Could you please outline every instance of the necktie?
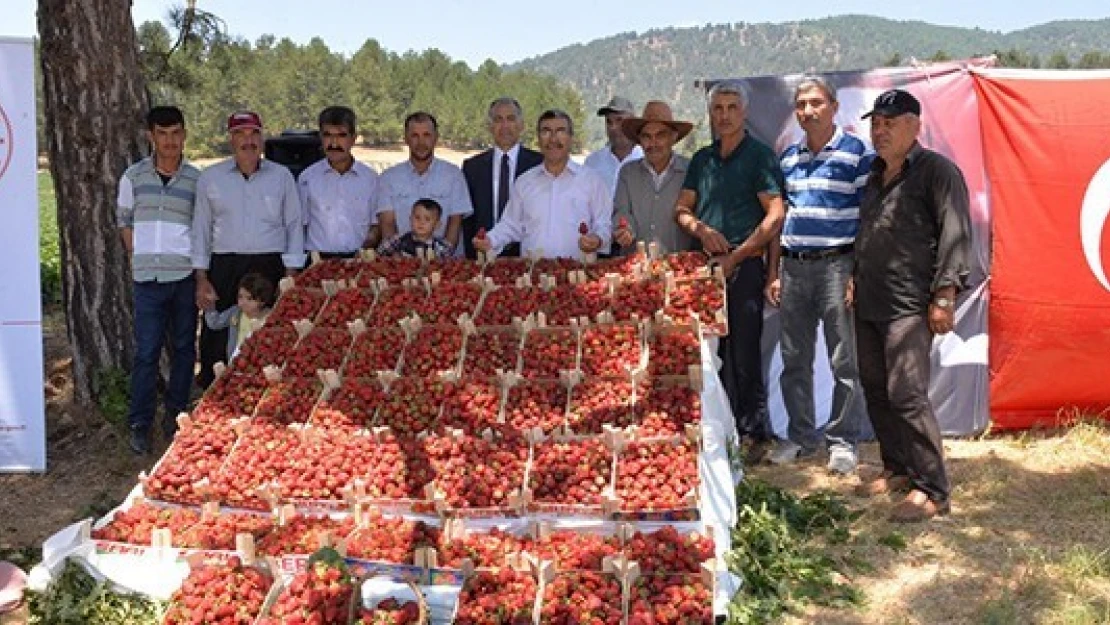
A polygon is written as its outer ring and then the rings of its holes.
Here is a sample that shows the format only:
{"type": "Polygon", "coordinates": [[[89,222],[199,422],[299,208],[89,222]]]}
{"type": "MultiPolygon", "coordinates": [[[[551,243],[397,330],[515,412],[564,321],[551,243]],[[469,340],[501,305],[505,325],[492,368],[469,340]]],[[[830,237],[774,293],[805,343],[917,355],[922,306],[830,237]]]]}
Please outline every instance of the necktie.
{"type": "Polygon", "coordinates": [[[508,201],[509,192],[510,166],[509,156],[506,152],[502,157],[500,167],[498,190],[497,209],[495,217],[495,222],[500,220],[504,208],[508,201]]]}

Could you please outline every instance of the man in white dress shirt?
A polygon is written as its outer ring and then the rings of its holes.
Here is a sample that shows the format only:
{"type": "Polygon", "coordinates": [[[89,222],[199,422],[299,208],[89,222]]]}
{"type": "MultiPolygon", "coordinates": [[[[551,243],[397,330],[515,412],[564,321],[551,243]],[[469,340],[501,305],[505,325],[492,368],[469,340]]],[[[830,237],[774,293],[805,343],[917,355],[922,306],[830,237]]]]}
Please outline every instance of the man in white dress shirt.
{"type": "Polygon", "coordinates": [[[520,242],[522,256],[541,249],[544,257],[579,257],[582,253],[607,252],[612,232],[612,195],[603,179],[595,172],[570,160],[570,149],[573,139],[573,122],[565,112],[553,109],[544,112],[537,122],[537,133],[544,160],[542,165],[525,172],[517,180],[502,218],[493,229],[483,236],[480,232],[473,240],[474,249],[486,252],[499,251],[509,243],[520,242]]]}
{"type": "Polygon", "coordinates": [[[376,213],[378,174],[368,166],[354,159],[352,149],[357,137],[355,113],[348,107],[334,106],[323,109],[318,118],[319,131],[326,157],[305,169],[297,181],[307,228],[305,247],[307,251],[323,258],[352,258],[363,247],[373,248],[376,243],[376,213]]]}
{"type": "Polygon", "coordinates": [[[411,210],[417,200],[428,198],[436,200],[443,209],[443,218],[434,234],[447,240],[450,245],[461,251],[460,241],[462,220],[473,212],[465,179],[459,166],[435,157],[434,153],[438,138],[438,125],[434,115],[421,111],[409,115],[404,122],[405,142],[409,149],[409,159],[386,170],[380,178],[377,216],[383,240],[387,240],[397,234],[403,234],[411,230],[411,210]]]}
{"type": "Polygon", "coordinates": [[[633,102],[625,98],[616,95],[604,106],[597,110],[597,116],[604,117],[608,142],[606,146],[588,156],[584,162],[585,166],[596,171],[601,175],[608,187],[610,196],[615,193],[619,172],[622,166],[628,162],[643,158],[643,150],[638,144],[627,137],[622,128],[624,120],[635,115],[633,102]]]}

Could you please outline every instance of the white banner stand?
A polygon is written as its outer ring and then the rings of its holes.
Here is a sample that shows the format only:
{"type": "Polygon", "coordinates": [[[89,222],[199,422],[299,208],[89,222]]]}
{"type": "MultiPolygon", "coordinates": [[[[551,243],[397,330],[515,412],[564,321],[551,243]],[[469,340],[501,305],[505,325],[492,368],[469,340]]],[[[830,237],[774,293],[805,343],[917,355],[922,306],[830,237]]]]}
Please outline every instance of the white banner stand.
{"type": "Polygon", "coordinates": [[[33,41],[29,39],[0,37],[0,208],[3,212],[3,226],[0,230],[0,247],[5,256],[0,284],[0,472],[42,472],[46,469],[41,296],[40,285],[38,200],[36,170],[37,160],[33,41]]]}

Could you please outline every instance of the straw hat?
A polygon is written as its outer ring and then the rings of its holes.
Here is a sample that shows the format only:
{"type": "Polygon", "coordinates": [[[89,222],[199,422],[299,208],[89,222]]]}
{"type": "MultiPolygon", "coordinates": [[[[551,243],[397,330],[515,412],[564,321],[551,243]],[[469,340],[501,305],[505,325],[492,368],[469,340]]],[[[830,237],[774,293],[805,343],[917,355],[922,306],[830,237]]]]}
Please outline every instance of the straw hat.
{"type": "Polygon", "coordinates": [[[681,140],[693,129],[693,123],[675,120],[671,108],[665,102],[652,100],[646,104],[640,117],[634,117],[626,118],[622,123],[622,130],[626,136],[635,142],[639,143],[639,134],[644,125],[653,122],[664,124],[669,127],[677,133],[676,141],[681,140]]]}

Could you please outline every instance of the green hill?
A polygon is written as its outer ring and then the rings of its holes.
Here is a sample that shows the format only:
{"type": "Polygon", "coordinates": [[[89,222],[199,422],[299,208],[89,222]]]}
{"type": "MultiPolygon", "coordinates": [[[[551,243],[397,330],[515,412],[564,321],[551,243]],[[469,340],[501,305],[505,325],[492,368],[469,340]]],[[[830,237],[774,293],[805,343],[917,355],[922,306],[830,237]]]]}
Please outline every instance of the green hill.
{"type": "MultiPolygon", "coordinates": [[[[1105,66],[1110,57],[1110,19],[1091,21],[1058,21],[1008,33],[972,28],[939,26],[917,21],[897,21],[862,15],[850,15],[777,24],[765,23],[712,24],[698,27],[654,29],[643,33],[626,32],[583,44],[573,45],[511,65],[511,69],[526,69],[559,77],[577,87],[590,110],[615,93],[628,96],[639,105],[653,97],[671,102],[679,116],[698,121],[704,118],[704,95],[693,86],[696,79],[820,71],[861,69],[938,57],[965,58],[1009,51],[1004,64],[1045,65],[1055,53],[1057,66],[1062,54],[1071,66],[1080,65],[1084,55],[1095,51],[1094,60],[1086,59],[1085,66],[1105,66]]],[[[600,124],[595,120],[589,125],[595,142],[600,142],[600,124]]]]}

